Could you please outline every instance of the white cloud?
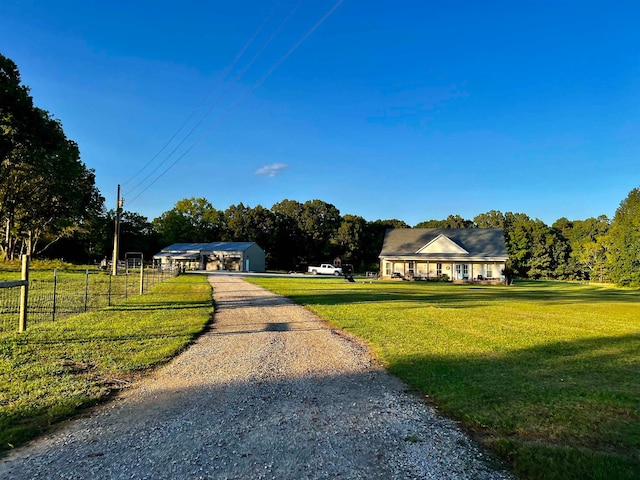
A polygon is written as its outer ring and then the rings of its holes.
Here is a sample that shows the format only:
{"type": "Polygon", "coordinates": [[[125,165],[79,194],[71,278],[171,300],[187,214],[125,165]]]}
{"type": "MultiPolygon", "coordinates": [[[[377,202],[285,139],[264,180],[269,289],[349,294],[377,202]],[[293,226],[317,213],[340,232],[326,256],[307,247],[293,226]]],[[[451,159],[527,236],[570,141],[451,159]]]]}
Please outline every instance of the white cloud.
{"type": "Polygon", "coordinates": [[[287,165],[283,163],[274,163],[276,164],[267,165],[257,170],[254,174],[261,175],[265,175],[271,177],[275,176],[283,169],[287,167],[287,165]]]}

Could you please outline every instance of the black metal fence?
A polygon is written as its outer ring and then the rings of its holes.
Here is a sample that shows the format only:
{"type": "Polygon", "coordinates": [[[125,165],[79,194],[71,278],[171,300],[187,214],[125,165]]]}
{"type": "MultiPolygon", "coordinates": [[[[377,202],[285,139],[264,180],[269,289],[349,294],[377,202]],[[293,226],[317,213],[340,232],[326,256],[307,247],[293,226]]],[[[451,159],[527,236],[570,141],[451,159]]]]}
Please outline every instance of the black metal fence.
{"type": "MultiPolygon", "coordinates": [[[[28,282],[28,294],[25,313],[29,325],[55,320],[75,314],[103,308],[123,302],[132,296],[142,294],[155,285],[175,276],[179,273],[177,269],[139,268],[125,270],[115,276],[108,272],[89,270],[82,272],[52,271],[54,272],[32,272],[28,282]]],[[[23,281],[0,282],[0,331],[19,330],[21,310],[21,288],[23,281]]]]}

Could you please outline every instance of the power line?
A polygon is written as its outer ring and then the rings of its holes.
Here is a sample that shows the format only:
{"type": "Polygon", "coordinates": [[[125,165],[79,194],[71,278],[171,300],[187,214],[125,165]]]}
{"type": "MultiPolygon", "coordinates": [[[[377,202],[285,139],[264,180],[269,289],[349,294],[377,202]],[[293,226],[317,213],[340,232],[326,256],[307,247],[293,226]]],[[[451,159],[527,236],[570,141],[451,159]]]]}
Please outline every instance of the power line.
{"type": "Polygon", "coordinates": [[[134,192],[160,168],[186,141],[219,104],[227,94],[259,57],[266,48],[272,41],[295,13],[304,0],[299,0],[295,7],[276,29],[255,54],[245,67],[241,70],[208,110],[193,127],[164,159],[127,193],[131,194],[134,192]]]}
{"type": "MultiPolygon", "coordinates": [[[[280,5],[281,0],[278,0],[275,5],[265,18],[234,59],[227,67],[222,74],[210,89],[193,111],[178,129],[152,158],[137,172],[121,185],[125,186],[146,169],[168,146],[178,135],[182,130],[191,120],[214,91],[226,77],[256,38],[280,5]]],[[[138,184],[132,190],[133,192],[137,188],[138,184]]],[[[149,177],[145,177],[141,183],[149,177]]]]}
{"type": "Polygon", "coordinates": [[[213,129],[217,127],[222,120],[232,111],[238,106],[241,101],[256,90],[303,42],[335,11],[344,0],[338,0],[328,12],[296,42],[292,48],[286,53],[250,88],[229,107],[207,131],[200,137],[182,154],[176,159],[159,175],[131,200],[130,203],[137,199],[161,178],[196,146],[205,138],[206,138],[213,129]]]}

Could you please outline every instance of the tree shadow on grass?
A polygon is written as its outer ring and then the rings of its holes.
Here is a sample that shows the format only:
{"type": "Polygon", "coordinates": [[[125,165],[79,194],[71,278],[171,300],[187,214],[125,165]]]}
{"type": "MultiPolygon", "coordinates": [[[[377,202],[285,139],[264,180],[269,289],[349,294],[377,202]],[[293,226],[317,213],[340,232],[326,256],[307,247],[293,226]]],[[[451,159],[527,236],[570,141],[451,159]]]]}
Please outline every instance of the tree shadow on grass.
{"type": "Polygon", "coordinates": [[[390,360],[390,371],[430,396],[443,410],[466,424],[516,465],[516,472],[528,478],[637,478],[640,467],[640,333],[622,336],[594,338],[576,341],[551,343],[532,348],[499,354],[447,356],[439,355],[414,355],[390,360]],[[540,456],[548,459],[540,464],[540,456]]]}
{"type": "Polygon", "coordinates": [[[129,311],[169,310],[174,310],[210,308],[211,306],[211,301],[182,301],[178,302],[160,302],[148,303],[137,305],[136,304],[120,305],[108,307],[106,311],[120,311],[124,312],[129,311]]]}
{"type": "Polygon", "coordinates": [[[561,305],[603,303],[640,303],[640,292],[636,291],[558,282],[525,282],[508,287],[502,286],[492,286],[454,285],[388,282],[384,283],[352,285],[335,283],[335,288],[325,288],[309,289],[287,293],[288,297],[303,305],[340,305],[382,302],[419,302],[432,304],[445,308],[473,308],[491,305],[500,302],[530,302],[542,305],[561,305]]]}

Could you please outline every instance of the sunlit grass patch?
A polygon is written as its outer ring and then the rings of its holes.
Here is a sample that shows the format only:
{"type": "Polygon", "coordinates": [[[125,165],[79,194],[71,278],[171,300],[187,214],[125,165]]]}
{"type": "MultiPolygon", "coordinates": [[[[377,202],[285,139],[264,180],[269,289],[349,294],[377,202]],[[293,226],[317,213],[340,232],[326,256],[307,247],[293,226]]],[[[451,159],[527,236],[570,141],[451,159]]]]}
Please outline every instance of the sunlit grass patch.
{"type": "Polygon", "coordinates": [[[346,329],[366,340],[390,371],[425,393],[446,413],[459,420],[513,464],[515,471],[528,478],[639,478],[640,466],[640,293],[636,291],[568,283],[522,282],[511,287],[388,282],[350,284],[340,280],[282,279],[251,279],[302,304],[339,327],[346,329]]]}

